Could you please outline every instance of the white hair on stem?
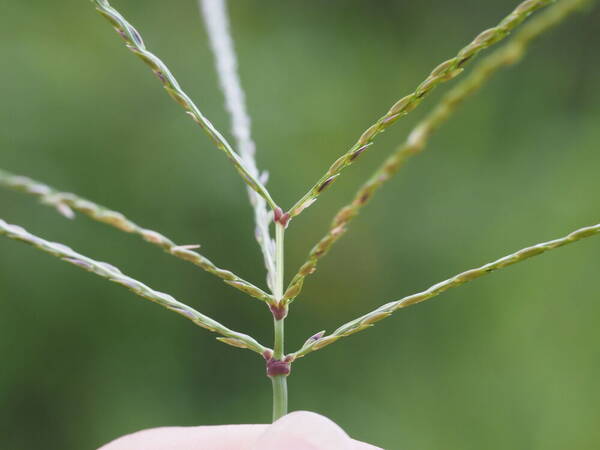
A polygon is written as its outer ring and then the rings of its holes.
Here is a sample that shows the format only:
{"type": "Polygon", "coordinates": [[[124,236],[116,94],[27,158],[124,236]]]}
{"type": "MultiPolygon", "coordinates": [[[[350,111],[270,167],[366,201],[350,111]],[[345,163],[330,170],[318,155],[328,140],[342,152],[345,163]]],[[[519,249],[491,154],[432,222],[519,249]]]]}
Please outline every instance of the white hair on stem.
{"type": "MultiPolygon", "coordinates": [[[[251,136],[251,120],[247,111],[244,91],[241,86],[233,40],[231,35],[226,6],[226,0],[199,0],[199,2],[213,54],[221,88],[225,98],[225,105],[231,119],[231,131],[237,143],[237,151],[251,175],[266,183],[267,173],[260,174],[256,164],[255,153],[255,144],[251,136]]],[[[261,248],[268,274],[267,282],[272,291],[274,287],[275,267],[274,259],[275,247],[269,229],[271,218],[263,198],[258,195],[253,190],[248,189],[249,198],[254,210],[256,229],[255,236],[261,248]]]]}

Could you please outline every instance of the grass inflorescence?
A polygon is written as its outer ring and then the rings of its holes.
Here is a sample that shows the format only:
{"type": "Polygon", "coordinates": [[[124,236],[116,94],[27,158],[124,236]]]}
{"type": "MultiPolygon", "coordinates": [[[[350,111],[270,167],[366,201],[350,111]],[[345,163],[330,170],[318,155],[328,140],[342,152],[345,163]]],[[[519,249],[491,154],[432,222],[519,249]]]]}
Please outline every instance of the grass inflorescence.
{"type": "Polygon", "coordinates": [[[149,65],[166,91],[201,127],[219,149],[224,152],[246,184],[255,219],[255,236],[263,255],[269,292],[225,269],[219,267],[197,251],[197,245],[179,245],[159,232],[140,226],[122,214],[71,193],[62,192],[30,178],[0,170],[0,185],[35,196],[69,219],[77,212],[125,232],[135,234],[172,255],[190,262],[221,279],[226,283],[265,303],[274,319],[274,348],[266,347],[250,336],[230,329],[172,297],[126,275],[112,265],[85,256],[62,244],[51,242],[30,233],[23,228],[0,220],[0,235],[25,243],[74,265],[127,288],[137,295],[184,316],[199,326],[221,335],[218,340],[226,344],[254,351],[266,360],[267,374],[273,382],[274,420],[287,412],[287,377],[294,361],[335,342],[341,338],[364,330],[398,310],[434,297],[449,289],[529,258],[600,233],[600,224],[576,230],[561,238],[530,246],[477,268],[460,273],[423,291],[386,304],[341,326],[329,335],[322,331],[311,336],[297,352],[285,353],[284,324],[293,300],[300,295],[306,277],[315,272],[319,261],[345,233],[349,224],[376,193],[410,158],[423,150],[432,134],[451,117],[454,111],[500,69],[519,61],[524,55],[530,42],[591,0],[559,0],[554,6],[550,0],[525,0],[495,26],[482,32],[452,58],[439,64],[411,93],[397,101],[389,110],[361,135],[354,145],[333,163],[319,180],[287,211],[276,204],[266,186],[268,173],[259,171],[255,157],[255,145],[251,137],[250,125],[228,22],[225,0],[200,0],[227,109],[230,113],[232,133],[236,141],[235,149],[204,115],[184,91],[164,62],[148,50],[138,30],[105,0],[93,0],[96,7],[123,39],[127,48],[149,65]],[[463,80],[453,87],[409,134],[405,142],[389,155],[354,196],[353,200],[336,214],[326,234],[311,250],[307,259],[286,287],[284,283],[285,231],[296,217],[334,183],[344,169],[353,164],[373,143],[376,136],[420,105],[434,88],[455,78],[464,71],[467,64],[484,50],[502,41],[531,14],[549,5],[547,10],[526,24],[505,46],[483,59],[463,80]]]}

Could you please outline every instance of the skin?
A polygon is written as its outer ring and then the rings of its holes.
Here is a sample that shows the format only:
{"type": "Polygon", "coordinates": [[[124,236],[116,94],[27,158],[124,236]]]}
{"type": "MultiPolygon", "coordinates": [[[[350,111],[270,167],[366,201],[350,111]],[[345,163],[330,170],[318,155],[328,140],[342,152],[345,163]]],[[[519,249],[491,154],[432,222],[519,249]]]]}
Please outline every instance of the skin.
{"type": "Polygon", "coordinates": [[[233,425],[186,427],[168,427],[145,430],[121,437],[102,447],[98,450],[279,450],[283,449],[290,450],[376,450],[381,448],[352,439],[336,424],[328,418],[312,412],[299,411],[288,414],[271,425],[233,425]]]}

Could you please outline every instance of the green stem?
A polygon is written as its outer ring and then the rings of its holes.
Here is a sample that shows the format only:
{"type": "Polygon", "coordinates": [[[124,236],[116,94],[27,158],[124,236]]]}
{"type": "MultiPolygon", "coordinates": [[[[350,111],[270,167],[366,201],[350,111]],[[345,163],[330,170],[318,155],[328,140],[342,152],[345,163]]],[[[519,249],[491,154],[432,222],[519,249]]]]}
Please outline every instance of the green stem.
{"type": "Polygon", "coordinates": [[[276,301],[280,301],[283,295],[284,275],[284,243],[285,227],[279,223],[276,223],[276,252],[275,256],[276,272],[276,277],[275,288],[273,293],[276,301]]]}
{"type": "Polygon", "coordinates": [[[273,389],[273,422],[274,422],[283,416],[287,414],[287,376],[283,375],[278,375],[280,376],[271,377],[272,381],[273,389]]]}
{"type": "MultiPolygon", "coordinates": [[[[284,275],[284,241],[285,227],[276,222],[276,256],[275,260],[276,266],[276,279],[274,295],[277,302],[281,302],[283,297],[284,275]]],[[[287,375],[277,375],[271,377],[273,388],[273,422],[287,414],[287,375]]],[[[284,325],[285,317],[279,319],[274,316],[274,348],[273,359],[281,361],[284,357],[284,325]]]]}
{"type": "Polygon", "coordinates": [[[284,355],[284,323],[285,319],[278,320],[274,318],[274,351],[273,358],[277,360],[283,359],[284,355]]]}

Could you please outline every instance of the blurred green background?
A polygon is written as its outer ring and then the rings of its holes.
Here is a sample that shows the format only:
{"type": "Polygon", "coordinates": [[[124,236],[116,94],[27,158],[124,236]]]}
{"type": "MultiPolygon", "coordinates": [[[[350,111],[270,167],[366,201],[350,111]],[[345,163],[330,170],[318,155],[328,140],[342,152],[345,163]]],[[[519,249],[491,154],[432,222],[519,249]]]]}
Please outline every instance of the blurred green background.
{"type": "MultiPolygon", "coordinates": [[[[373,328],[296,362],[289,380],[291,410],[314,410],[334,419],[354,437],[390,449],[594,449],[600,446],[599,280],[600,238],[593,238],[502,271],[401,312],[373,328]]],[[[600,117],[598,7],[572,17],[536,42],[524,62],[499,74],[436,134],[424,154],[416,158],[378,195],[308,282],[287,323],[287,349],[295,350],[314,332],[335,327],[380,304],[420,290],[442,279],[525,246],[564,235],[577,227],[598,223],[600,117]]],[[[183,244],[200,242],[207,257],[264,287],[262,261],[252,236],[252,218],[243,186],[226,159],[168,97],[147,68],[124,49],[120,39],[86,0],[5,0],[0,17],[1,53],[0,165],[109,206],[183,244]]],[[[264,376],[264,363],[252,353],[224,346],[208,333],[113,284],[15,242],[0,239],[0,447],[4,449],[93,449],[120,435],[155,426],[269,422],[272,386],[264,376]]],[[[413,90],[431,69],[511,10],[517,2],[364,0],[290,2],[247,0],[230,2],[231,18],[261,166],[271,172],[269,185],[278,203],[289,207],[356,138],[397,99],[413,90]]],[[[265,308],[207,274],[138,240],[80,216],[72,223],[24,195],[1,190],[1,217],[48,239],[63,242],[93,258],[111,262],[129,274],[270,345],[271,319],[265,308]]],[[[141,30],[148,46],[165,60],[183,85],[220,130],[229,129],[196,1],[115,0],[113,4],[141,30]]],[[[326,229],[332,215],[448,87],[439,88],[418,110],[396,125],[311,208],[287,232],[288,278],[326,229]]]]}

